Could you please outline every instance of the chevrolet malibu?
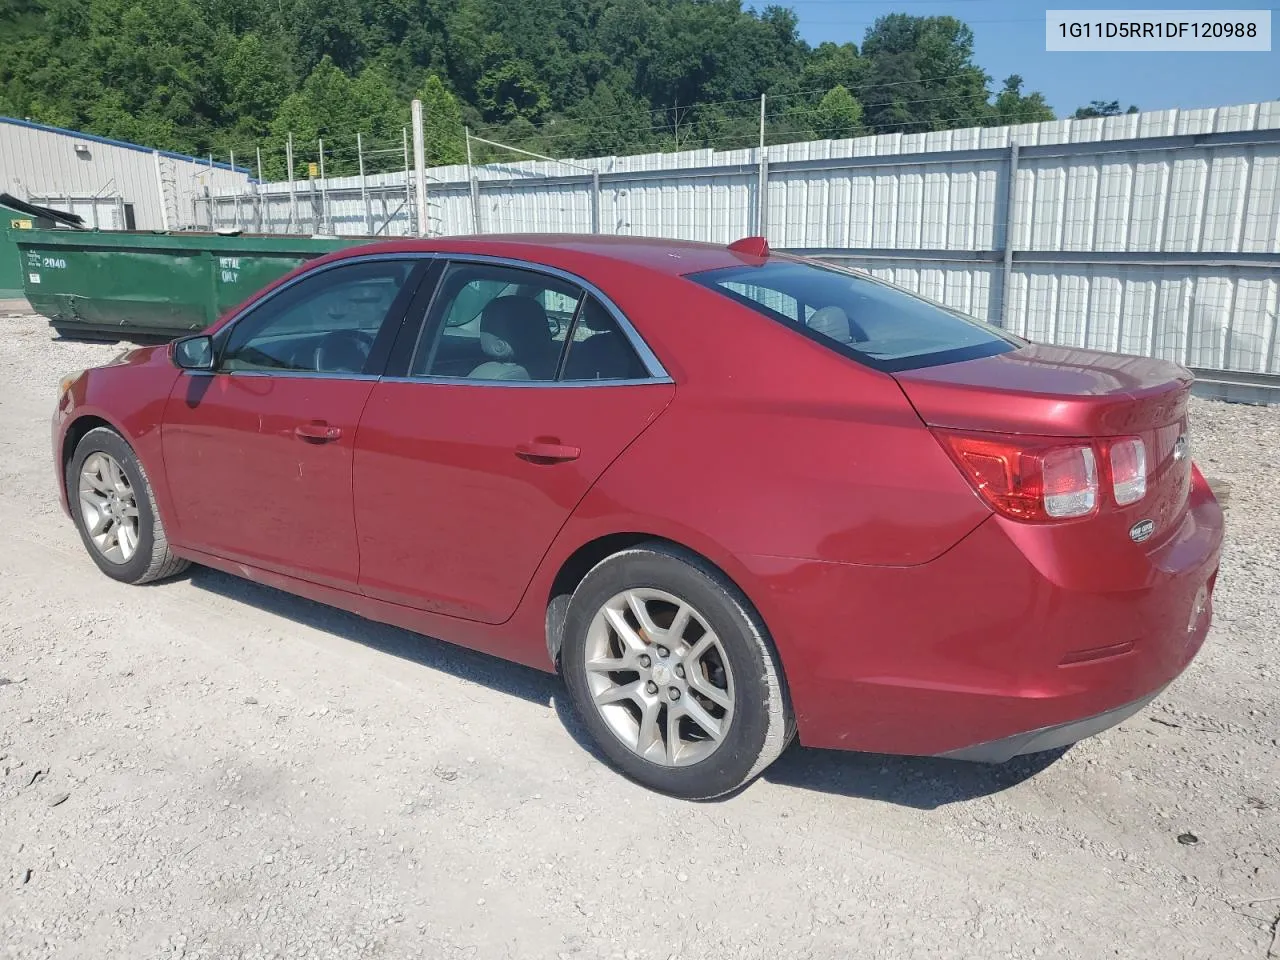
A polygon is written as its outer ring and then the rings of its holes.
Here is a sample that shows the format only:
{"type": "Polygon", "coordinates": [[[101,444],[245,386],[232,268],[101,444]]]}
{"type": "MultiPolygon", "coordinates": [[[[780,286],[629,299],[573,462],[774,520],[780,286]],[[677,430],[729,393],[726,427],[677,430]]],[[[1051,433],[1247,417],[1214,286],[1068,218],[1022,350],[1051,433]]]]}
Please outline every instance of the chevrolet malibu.
{"type": "Polygon", "coordinates": [[[1163,361],[1033,344],[856,272],[773,252],[759,237],[719,246],[627,237],[521,236],[379,243],[334,254],[299,268],[199,335],[134,351],[63,381],[52,431],[58,489],[91,557],[107,576],[137,585],[203,564],[411,630],[560,674],[585,725],[618,769],[646,786],[688,799],[722,796],[756,777],[794,738],[815,747],[993,761],[1064,746],[1127,718],[1160,693],[1196,655],[1208,630],[1223,527],[1220,508],[1189,454],[1186,369],[1163,361]]]}

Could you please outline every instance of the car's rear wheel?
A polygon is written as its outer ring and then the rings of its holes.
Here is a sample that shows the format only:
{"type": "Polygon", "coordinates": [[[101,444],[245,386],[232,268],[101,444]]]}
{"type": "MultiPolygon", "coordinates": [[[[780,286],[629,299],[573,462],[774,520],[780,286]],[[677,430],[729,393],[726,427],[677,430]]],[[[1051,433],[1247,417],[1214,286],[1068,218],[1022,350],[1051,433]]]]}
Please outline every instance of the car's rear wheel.
{"type": "Polygon", "coordinates": [[[592,568],[572,595],[565,621],[560,664],[576,709],[605,754],[622,772],[650,788],[688,799],[708,799],[732,792],[753,778],[781,754],[792,734],[790,707],[778,658],[761,619],[738,589],[710,565],[688,552],[657,541],[615,554],[592,568]]]}
{"type": "Polygon", "coordinates": [[[122,582],[141,584],[175,575],[186,569],[190,563],[172,554],[156,507],[154,495],[144,469],[129,444],[112,429],[101,427],[89,431],[80,441],[67,466],[65,478],[69,507],[86,548],[98,567],[109,576],[122,582]]]}

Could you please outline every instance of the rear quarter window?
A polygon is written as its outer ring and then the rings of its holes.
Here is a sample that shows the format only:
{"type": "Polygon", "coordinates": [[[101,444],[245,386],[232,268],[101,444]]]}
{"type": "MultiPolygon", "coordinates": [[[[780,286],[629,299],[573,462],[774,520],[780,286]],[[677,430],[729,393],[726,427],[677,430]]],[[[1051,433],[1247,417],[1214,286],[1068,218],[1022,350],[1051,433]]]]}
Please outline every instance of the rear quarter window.
{"type": "Polygon", "coordinates": [[[991,326],[893,286],[853,272],[815,263],[774,257],[761,265],[724,268],[687,275],[690,279],[875,369],[892,372],[988,356],[1016,349],[1022,342],[991,326]]]}

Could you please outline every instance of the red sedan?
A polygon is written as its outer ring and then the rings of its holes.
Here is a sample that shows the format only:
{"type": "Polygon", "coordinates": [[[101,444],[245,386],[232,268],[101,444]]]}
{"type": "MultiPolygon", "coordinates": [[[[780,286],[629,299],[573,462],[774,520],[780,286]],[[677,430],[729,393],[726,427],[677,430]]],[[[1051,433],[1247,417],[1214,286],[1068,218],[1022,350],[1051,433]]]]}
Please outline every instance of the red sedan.
{"type": "Polygon", "coordinates": [[[585,724],[620,770],[648,786],[687,798],[711,798],[739,788],[775,759],[794,736],[810,746],[998,761],[1071,743],[1131,716],[1185,669],[1206,637],[1222,538],[1222,512],[1188,452],[1189,372],[1169,362],[1033,344],[854,272],[771,252],[758,238],[726,247],[628,237],[523,236],[382,243],[332,255],[295,271],[200,335],[133,352],[63,381],[52,448],[62,497],[92,558],[108,576],[137,584],[173,575],[192,561],[524,664],[561,672],[585,724]]]}

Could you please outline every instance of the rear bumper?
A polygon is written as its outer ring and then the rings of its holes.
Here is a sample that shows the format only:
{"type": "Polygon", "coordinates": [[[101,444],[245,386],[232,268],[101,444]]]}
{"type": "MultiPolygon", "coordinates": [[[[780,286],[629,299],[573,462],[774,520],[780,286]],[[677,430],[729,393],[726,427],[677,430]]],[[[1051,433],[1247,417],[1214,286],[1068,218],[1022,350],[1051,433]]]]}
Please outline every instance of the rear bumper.
{"type": "Polygon", "coordinates": [[[944,758],[986,763],[1003,763],[1015,757],[1065,747],[1115,726],[1134,715],[1151,702],[1163,691],[1164,687],[1138,700],[1087,718],[1055,725],[940,754],[944,758]]]}
{"type": "Polygon", "coordinates": [[[1110,556],[1069,557],[1049,549],[1027,550],[1025,534],[992,517],[939,559],[916,567],[885,568],[756,557],[747,558],[757,582],[753,595],[773,633],[783,659],[802,742],[810,746],[896,754],[961,756],[994,760],[1069,743],[1119,722],[1151,700],[1185,669],[1199,651],[1208,632],[1222,537],[1222,513],[1206,484],[1198,480],[1180,527],[1154,547],[1122,539],[1110,556]]]}

